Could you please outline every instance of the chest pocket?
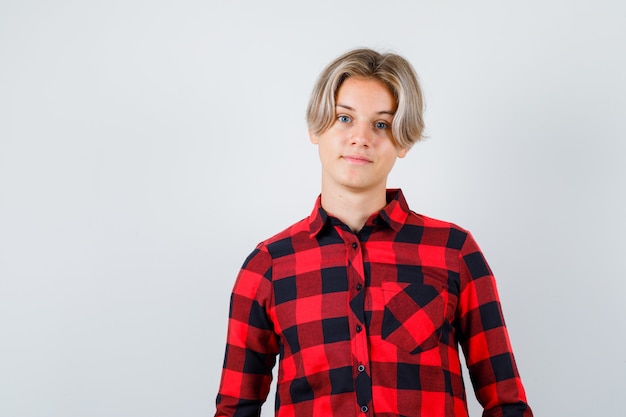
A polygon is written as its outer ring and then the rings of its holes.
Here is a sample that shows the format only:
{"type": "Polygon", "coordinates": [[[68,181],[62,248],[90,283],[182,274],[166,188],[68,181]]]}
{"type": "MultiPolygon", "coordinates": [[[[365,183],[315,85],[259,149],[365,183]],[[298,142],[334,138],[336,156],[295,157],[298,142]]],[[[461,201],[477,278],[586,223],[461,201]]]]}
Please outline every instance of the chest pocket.
{"type": "Polygon", "coordinates": [[[448,302],[448,292],[441,284],[429,285],[419,282],[408,283],[400,282],[383,282],[381,288],[385,302],[382,326],[382,338],[413,354],[419,353],[437,347],[446,323],[446,309],[448,302]]]}

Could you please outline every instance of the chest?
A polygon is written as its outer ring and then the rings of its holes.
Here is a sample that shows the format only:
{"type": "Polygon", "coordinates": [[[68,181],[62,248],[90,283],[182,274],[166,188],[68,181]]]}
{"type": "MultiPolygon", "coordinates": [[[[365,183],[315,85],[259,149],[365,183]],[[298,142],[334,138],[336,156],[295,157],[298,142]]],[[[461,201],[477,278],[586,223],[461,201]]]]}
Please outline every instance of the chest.
{"type": "Polygon", "coordinates": [[[436,343],[442,330],[455,320],[455,316],[459,287],[458,254],[446,248],[393,242],[360,242],[355,240],[302,252],[295,256],[275,260],[272,268],[274,300],[272,314],[276,332],[284,338],[297,334],[300,339],[304,333],[311,344],[323,344],[330,339],[349,340],[355,331],[365,331],[370,337],[394,340],[412,350],[436,343]]]}

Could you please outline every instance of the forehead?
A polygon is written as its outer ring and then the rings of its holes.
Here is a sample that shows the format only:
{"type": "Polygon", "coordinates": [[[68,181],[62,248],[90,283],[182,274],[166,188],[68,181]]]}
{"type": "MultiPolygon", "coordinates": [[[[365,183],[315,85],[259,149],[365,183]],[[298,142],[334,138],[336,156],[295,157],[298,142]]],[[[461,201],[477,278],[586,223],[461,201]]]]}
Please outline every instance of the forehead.
{"type": "Polygon", "coordinates": [[[379,112],[391,112],[395,111],[397,104],[391,90],[387,84],[375,78],[371,78],[352,76],[345,79],[337,91],[336,98],[336,105],[344,107],[347,106],[352,108],[356,107],[373,108],[379,112]]]}

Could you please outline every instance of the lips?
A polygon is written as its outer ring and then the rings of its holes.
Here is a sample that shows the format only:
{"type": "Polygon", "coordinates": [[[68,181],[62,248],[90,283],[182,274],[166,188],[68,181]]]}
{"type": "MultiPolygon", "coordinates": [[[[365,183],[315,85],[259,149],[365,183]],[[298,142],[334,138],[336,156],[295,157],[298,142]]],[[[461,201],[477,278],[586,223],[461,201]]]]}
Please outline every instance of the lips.
{"type": "Polygon", "coordinates": [[[347,162],[356,165],[365,165],[371,163],[372,161],[368,158],[364,156],[358,155],[344,155],[342,158],[347,162]]]}

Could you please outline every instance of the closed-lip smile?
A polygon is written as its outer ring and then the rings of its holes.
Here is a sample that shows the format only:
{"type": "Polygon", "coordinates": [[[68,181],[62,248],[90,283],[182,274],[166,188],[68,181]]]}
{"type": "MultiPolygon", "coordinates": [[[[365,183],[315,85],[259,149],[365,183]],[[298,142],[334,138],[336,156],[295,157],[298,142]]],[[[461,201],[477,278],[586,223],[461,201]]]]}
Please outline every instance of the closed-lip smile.
{"type": "Polygon", "coordinates": [[[357,165],[364,165],[372,162],[370,159],[364,156],[360,155],[343,155],[342,157],[346,162],[357,165]]]}

